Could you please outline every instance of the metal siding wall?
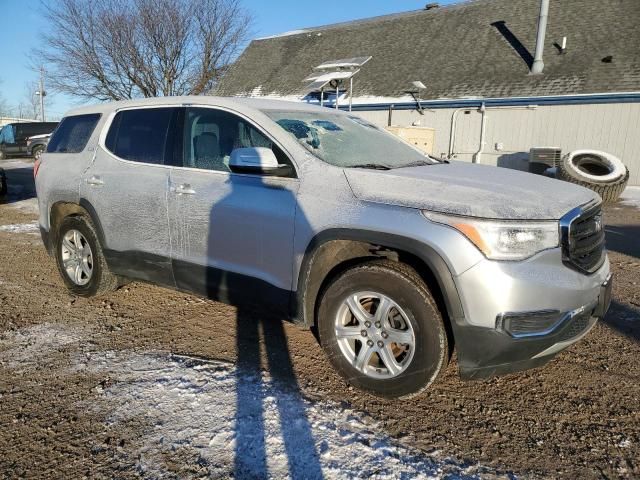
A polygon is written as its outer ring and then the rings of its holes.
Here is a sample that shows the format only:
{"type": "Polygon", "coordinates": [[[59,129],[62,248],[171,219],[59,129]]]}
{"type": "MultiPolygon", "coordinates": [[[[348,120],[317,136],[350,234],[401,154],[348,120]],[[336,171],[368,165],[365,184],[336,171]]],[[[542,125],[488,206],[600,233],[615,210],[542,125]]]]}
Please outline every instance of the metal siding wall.
{"type": "MultiPolygon", "coordinates": [[[[482,163],[526,169],[529,149],[535,146],[548,146],[561,147],[564,153],[574,150],[587,148],[605,151],[617,156],[630,168],[630,185],[640,185],[640,102],[611,104],[555,105],[538,106],[534,109],[505,107],[487,109],[486,135],[482,163]],[[499,151],[494,148],[497,143],[503,143],[503,149],[499,151]]],[[[439,156],[448,152],[451,118],[455,109],[435,109],[426,111],[424,116],[413,110],[401,110],[393,112],[393,126],[407,126],[419,121],[421,126],[436,128],[434,155],[439,156]]],[[[459,160],[470,161],[479,147],[481,116],[475,109],[468,109],[471,113],[465,114],[463,109],[458,115],[456,132],[455,151],[459,160]]],[[[382,127],[387,125],[388,111],[361,111],[356,113],[382,127]]]]}

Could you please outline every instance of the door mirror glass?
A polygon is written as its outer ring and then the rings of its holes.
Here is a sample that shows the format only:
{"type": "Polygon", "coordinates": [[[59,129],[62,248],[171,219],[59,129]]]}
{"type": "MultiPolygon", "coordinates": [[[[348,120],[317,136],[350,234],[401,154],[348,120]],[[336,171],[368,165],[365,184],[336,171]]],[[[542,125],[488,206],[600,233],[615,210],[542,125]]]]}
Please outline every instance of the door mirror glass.
{"type": "Polygon", "coordinates": [[[229,167],[233,172],[240,173],[249,173],[273,175],[286,175],[290,170],[290,166],[279,164],[275,154],[270,148],[260,147],[250,147],[248,148],[237,148],[232,151],[229,163],[229,167]]]}

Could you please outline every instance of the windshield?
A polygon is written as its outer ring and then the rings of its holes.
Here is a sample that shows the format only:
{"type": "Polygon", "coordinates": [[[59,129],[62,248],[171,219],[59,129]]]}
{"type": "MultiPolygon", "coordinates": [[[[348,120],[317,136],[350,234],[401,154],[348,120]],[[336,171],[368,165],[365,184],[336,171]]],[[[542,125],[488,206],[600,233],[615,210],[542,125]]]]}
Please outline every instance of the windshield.
{"type": "Polygon", "coordinates": [[[439,163],[424,153],[401,140],[390,133],[354,115],[339,115],[322,111],[314,112],[290,111],[267,111],[263,112],[276,122],[310,152],[327,163],[340,167],[352,168],[356,167],[369,168],[398,168],[439,163]]]}

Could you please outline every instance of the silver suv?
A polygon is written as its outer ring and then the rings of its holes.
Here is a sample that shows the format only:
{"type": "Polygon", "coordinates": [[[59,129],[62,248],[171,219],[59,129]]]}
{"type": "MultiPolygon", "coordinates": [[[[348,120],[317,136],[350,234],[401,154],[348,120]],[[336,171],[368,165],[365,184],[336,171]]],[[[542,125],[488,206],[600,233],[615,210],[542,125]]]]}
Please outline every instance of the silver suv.
{"type": "Polygon", "coordinates": [[[468,380],[539,366],[585,335],[609,308],[611,286],[599,197],[585,188],[525,173],[493,167],[435,160],[356,115],[298,103],[207,97],[174,97],[106,104],[74,110],[60,122],[35,170],[42,238],[70,292],[84,296],[103,294],[117,288],[124,278],[135,278],[235,304],[263,301],[282,308],[294,322],[316,331],[332,365],[353,385],[389,399],[412,395],[426,389],[446,368],[455,346],[460,375],[468,380]]]}

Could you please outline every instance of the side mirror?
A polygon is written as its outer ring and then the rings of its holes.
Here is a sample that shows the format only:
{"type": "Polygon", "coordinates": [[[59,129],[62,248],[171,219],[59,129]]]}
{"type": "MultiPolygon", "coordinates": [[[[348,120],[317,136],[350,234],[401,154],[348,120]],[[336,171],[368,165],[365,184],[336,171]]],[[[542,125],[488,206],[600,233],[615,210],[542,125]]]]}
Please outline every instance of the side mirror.
{"type": "Polygon", "coordinates": [[[277,159],[274,153],[271,149],[262,147],[253,147],[249,148],[239,148],[232,150],[229,162],[229,167],[233,173],[240,173],[286,176],[291,173],[291,167],[288,165],[279,164],[277,159]]]}

